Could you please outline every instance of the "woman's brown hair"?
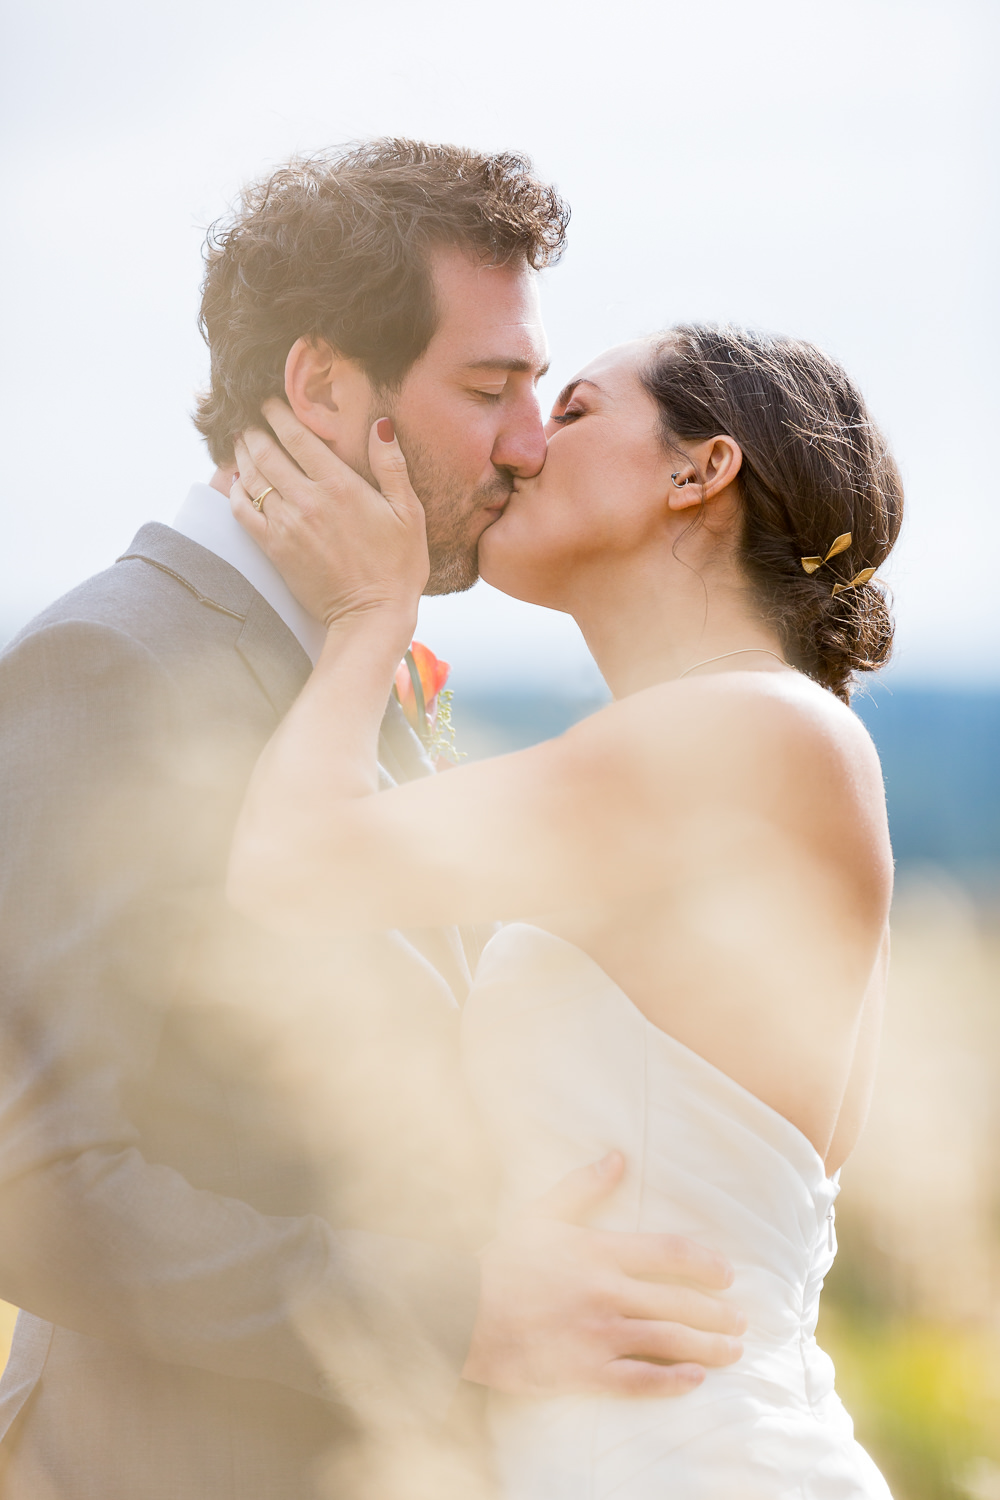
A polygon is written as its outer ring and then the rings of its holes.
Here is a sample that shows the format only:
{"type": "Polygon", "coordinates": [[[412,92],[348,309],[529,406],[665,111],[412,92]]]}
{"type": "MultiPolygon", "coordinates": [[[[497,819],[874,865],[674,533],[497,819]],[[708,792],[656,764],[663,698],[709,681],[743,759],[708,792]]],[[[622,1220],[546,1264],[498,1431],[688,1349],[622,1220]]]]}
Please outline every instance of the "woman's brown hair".
{"type": "Polygon", "coordinates": [[[903,512],[903,491],[898,469],[857,388],[835,361],[807,342],[726,326],[683,325],[662,335],[641,378],[660,410],[663,440],[670,451],[723,433],[735,439],[744,454],[739,476],[743,521],[737,556],[766,620],[777,630],[789,661],[848,703],[853,673],[877,669],[890,658],[894,629],[883,584],[874,579],[833,592],[867,569],[876,569],[886,560],[898,536],[903,512]],[[810,574],[802,567],[802,558],[825,557],[832,543],[847,532],[852,545],[810,574]]]}

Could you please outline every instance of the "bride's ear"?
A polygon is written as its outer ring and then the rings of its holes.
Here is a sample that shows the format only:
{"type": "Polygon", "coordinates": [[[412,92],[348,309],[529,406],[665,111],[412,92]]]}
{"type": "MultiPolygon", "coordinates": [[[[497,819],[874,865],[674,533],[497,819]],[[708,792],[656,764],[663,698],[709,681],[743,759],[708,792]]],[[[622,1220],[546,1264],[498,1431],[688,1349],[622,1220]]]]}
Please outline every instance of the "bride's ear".
{"type": "Polygon", "coordinates": [[[734,481],[742,466],[743,454],[739,444],[729,435],[719,435],[696,445],[677,471],[671,474],[668,502],[670,508],[675,511],[700,506],[722,492],[734,481]]]}
{"type": "Polygon", "coordinates": [[[286,399],[296,417],[315,434],[337,450],[342,445],[350,442],[358,420],[365,420],[370,407],[371,389],[367,378],[357,363],[340,356],[326,340],[300,337],[292,346],[286,359],[284,377],[286,399]]]}

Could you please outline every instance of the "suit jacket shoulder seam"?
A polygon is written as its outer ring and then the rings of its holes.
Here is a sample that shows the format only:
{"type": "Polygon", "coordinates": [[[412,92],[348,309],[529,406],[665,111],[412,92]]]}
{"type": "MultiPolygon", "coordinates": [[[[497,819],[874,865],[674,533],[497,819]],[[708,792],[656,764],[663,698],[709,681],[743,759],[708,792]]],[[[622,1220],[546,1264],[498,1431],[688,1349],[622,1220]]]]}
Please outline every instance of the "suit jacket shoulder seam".
{"type": "Polygon", "coordinates": [[[228,617],[242,621],[246,621],[246,614],[230,609],[199,590],[181,573],[165,564],[142,553],[125,553],[118,558],[117,562],[132,561],[139,561],[155,568],[176,580],[201,603],[228,617]]]}

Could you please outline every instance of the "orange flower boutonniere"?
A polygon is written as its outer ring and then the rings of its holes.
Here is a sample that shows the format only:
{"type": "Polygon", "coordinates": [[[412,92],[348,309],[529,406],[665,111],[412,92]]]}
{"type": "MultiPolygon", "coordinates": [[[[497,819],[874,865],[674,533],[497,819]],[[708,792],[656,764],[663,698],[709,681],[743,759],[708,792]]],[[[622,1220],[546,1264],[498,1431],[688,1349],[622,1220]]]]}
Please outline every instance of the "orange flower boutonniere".
{"type": "Polygon", "coordinates": [[[452,690],[445,687],[451,670],[449,664],[437,658],[429,648],[414,640],[397,670],[394,683],[394,692],[411,724],[421,739],[432,760],[439,766],[457,763],[463,756],[455,747],[455,733],[451,718],[452,690]]]}

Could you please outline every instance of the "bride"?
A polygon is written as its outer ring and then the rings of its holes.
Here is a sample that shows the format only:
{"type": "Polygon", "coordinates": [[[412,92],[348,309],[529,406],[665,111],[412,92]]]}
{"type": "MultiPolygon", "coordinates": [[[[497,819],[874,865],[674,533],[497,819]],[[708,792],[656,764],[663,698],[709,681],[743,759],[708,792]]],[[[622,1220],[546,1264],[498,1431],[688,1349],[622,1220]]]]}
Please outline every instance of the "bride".
{"type": "Polygon", "coordinates": [[[879,763],[866,731],[847,706],[853,676],[887,660],[893,629],[875,572],[896,542],[903,504],[898,471],[858,392],[839,366],[810,344],[733,329],[687,326],[604,353],[564,388],[550,417],[546,463],[536,478],[517,480],[505,510],[479,542],[481,576],[512,596],[573,614],[615,700],[554,741],[376,795],[378,728],[429,571],[423,516],[389,419],[373,423],[369,458],[381,493],[351,473],[283,407],[267,409],[283,448],[257,431],[242,446],[233,509],[313,615],[327,623],[327,642],[308,685],[256,765],[231,856],[230,897],[243,911],[287,930],[504,921],[483,957],[464,1019],[465,1065],[504,1172],[505,1209],[512,1214],[570,1169],[617,1148],[628,1166],[602,1226],[689,1234],[727,1254],[737,1270],[729,1298],[749,1315],[743,1358],[676,1399],[491,1394],[491,1431],[509,1500],[658,1500],[888,1497],[834,1392],[832,1364],[814,1342],[820,1288],[834,1258],[833,1200],[867,1110],[885,981],[892,866],[879,763]],[[264,512],[249,501],[271,486],[264,512]]]}

